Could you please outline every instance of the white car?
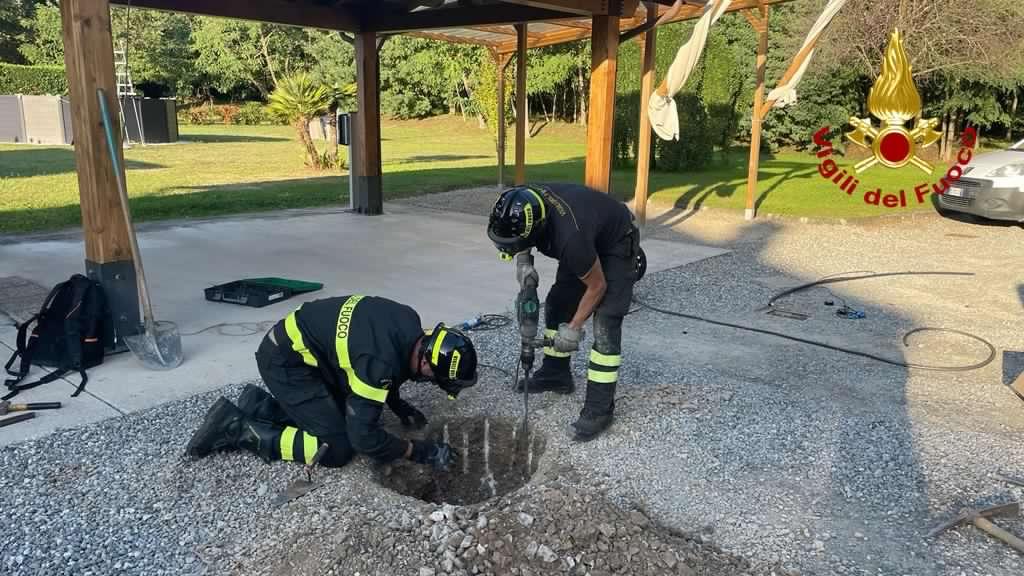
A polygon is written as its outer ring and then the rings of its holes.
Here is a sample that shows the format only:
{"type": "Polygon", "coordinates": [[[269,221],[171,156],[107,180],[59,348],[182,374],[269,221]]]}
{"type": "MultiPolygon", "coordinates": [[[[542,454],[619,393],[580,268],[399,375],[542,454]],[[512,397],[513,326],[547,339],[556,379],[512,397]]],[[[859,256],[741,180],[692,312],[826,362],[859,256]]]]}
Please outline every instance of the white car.
{"type": "Polygon", "coordinates": [[[1005,150],[977,154],[964,169],[964,176],[950,186],[946,193],[939,196],[939,206],[942,211],[955,211],[996,220],[1024,222],[1024,140],[1020,140],[1005,150]]]}

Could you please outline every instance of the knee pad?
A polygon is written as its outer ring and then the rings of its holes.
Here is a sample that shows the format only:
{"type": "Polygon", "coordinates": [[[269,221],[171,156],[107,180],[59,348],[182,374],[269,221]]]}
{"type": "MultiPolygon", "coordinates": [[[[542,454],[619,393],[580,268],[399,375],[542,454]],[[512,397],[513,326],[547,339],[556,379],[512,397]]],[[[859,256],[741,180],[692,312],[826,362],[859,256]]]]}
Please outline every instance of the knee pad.
{"type": "Polygon", "coordinates": [[[334,468],[343,466],[352,460],[355,454],[346,436],[345,435],[320,438],[322,441],[327,443],[329,447],[319,463],[323,466],[334,468]]]}
{"type": "Polygon", "coordinates": [[[594,349],[603,354],[618,355],[621,351],[621,335],[622,317],[602,315],[599,314],[594,316],[594,349]]]}

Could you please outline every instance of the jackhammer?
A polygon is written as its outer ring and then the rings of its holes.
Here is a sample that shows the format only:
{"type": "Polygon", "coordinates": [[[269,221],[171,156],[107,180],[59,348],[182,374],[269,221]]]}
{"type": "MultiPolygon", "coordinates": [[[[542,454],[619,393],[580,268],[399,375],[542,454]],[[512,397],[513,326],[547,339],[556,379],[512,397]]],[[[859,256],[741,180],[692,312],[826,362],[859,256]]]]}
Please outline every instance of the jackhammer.
{"type": "Polygon", "coordinates": [[[539,278],[533,266],[535,260],[529,250],[516,255],[516,273],[520,287],[516,302],[516,313],[520,336],[520,356],[516,366],[513,387],[518,385],[519,367],[523,366],[524,374],[523,405],[523,422],[522,441],[529,443],[528,413],[529,381],[535,358],[535,349],[551,345],[550,339],[537,338],[539,319],[539,300],[537,289],[539,278]]]}

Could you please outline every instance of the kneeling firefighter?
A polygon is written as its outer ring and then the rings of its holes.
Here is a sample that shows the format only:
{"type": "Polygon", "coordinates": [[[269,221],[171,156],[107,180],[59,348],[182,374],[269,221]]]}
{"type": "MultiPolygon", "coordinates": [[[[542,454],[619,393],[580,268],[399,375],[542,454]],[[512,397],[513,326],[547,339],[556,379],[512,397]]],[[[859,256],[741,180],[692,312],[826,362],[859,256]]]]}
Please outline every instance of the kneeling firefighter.
{"type": "MultiPolygon", "coordinates": [[[[584,324],[593,314],[594,342],[590,351],[586,395],[579,417],[573,424],[578,440],[590,440],[608,427],[613,420],[615,393],[621,361],[622,322],[630,307],[634,283],[642,277],[646,262],[640,243],[640,235],[631,212],[626,205],[604,193],[581,185],[560,183],[556,184],[517,186],[504,191],[497,198],[489,221],[488,236],[505,258],[510,258],[537,248],[539,252],[558,261],[556,278],[545,299],[545,338],[552,340],[552,345],[544,348],[543,364],[529,380],[517,383],[518,390],[531,393],[551,391],[568,395],[576,389],[570,369],[571,353],[578,350],[584,334],[584,324]]],[[[517,257],[517,278],[536,277],[536,272],[528,261],[517,257]]]]}
{"type": "Polygon", "coordinates": [[[475,385],[477,378],[477,355],[471,340],[462,333],[439,323],[433,330],[423,331],[418,314],[411,307],[382,297],[351,295],[311,301],[300,306],[267,332],[255,355],[259,371],[270,393],[250,384],[244,389],[237,406],[222,397],[210,408],[204,421],[188,443],[187,454],[199,458],[218,450],[247,449],[259,455],[264,461],[291,460],[309,463],[322,443],[329,445],[320,463],[330,467],[342,467],[358,452],[384,463],[403,458],[444,470],[459,460],[453,447],[440,441],[403,440],[383,430],[378,421],[386,404],[405,425],[421,428],[427,423],[423,414],[399,396],[399,386],[408,380],[433,382],[454,399],[463,389],[475,385]]]}

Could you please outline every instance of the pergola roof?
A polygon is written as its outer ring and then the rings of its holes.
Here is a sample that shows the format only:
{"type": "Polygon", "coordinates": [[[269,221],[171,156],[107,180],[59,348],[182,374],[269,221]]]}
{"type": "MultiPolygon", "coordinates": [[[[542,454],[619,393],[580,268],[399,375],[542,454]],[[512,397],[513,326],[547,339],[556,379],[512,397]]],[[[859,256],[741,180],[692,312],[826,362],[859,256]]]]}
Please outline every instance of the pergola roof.
{"type": "MultiPolygon", "coordinates": [[[[404,34],[452,42],[483,46],[498,53],[513,53],[516,49],[515,23],[528,23],[527,46],[531,48],[558,44],[588,38],[591,34],[591,15],[621,15],[620,30],[624,32],[641,26],[648,18],[645,3],[634,0],[163,0],[111,0],[115,4],[130,4],[137,7],[252,20],[350,32],[373,31],[384,34],[404,34]]],[[[698,18],[704,10],[705,0],[684,0],[683,5],[669,22],[698,18]]],[[[734,0],[727,11],[732,12],[791,1],[787,0],[734,0]]],[[[669,11],[675,0],[655,0],[659,16],[669,11]]]]}

